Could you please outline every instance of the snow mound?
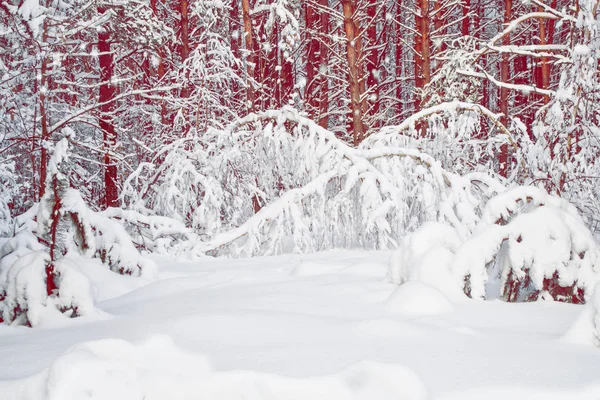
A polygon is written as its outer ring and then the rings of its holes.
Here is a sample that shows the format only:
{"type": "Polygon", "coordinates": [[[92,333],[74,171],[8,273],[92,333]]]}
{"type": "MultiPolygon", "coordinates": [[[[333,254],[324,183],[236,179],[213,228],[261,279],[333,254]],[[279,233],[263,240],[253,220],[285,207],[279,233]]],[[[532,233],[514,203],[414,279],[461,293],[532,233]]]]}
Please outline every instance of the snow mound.
{"type": "Polygon", "coordinates": [[[591,304],[587,304],[583,309],[575,321],[563,337],[563,341],[569,343],[592,346],[598,344],[598,338],[595,333],[595,325],[594,321],[596,312],[595,308],[591,304]]]}
{"type": "Polygon", "coordinates": [[[570,343],[600,347],[600,283],[597,283],[591,301],[587,303],[577,319],[563,337],[563,340],[570,343]]]}
{"type": "MultiPolygon", "coordinates": [[[[76,345],[54,361],[48,370],[21,382],[30,386],[28,395],[24,397],[22,392],[18,394],[20,387],[12,387],[15,398],[35,400],[79,400],[84,398],[97,400],[154,399],[185,399],[184,394],[187,386],[196,379],[200,379],[208,374],[210,369],[206,360],[201,357],[189,355],[178,349],[167,336],[156,336],[137,346],[120,339],[105,339],[76,345]]],[[[10,399],[11,387],[4,388],[4,394],[8,391],[10,399]]]]}
{"type": "Polygon", "coordinates": [[[245,371],[213,372],[204,357],[187,353],[175,346],[168,336],[155,336],[137,346],[120,339],[107,339],[76,345],[59,358],[44,372],[20,381],[4,382],[0,384],[4,399],[39,400],[78,400],[82,399],[109,400],[129,400],[133,399],[164,400],[208,399],[215,400],[241,399],[256,400],[268,399],[287,400],[365,400],[369,399],[422,400],[430,398],[427,390],[415,373],[402,366],[363,361],[353,365],[336,374],[318,377],[300,378],[290,378],[269,374],[245,371]]]}
{"type": "Polygon", "coordinates": [[[449,298],[457,301],[465,298],[460,286],[456,284],[450,271],[450,266],[454,257],[454,253],[460,245],[459,236],[455,229],[445,224],[434,222],[427,222],[416,231],[402,240],[399,248],[391,256],[387,279],[392,283],[401,284],[411,281],[418,281],[426,283],[436,288],[449,298]]]}
{"type": "Polygon", "coordinates": [[[454,307],[450,300],[436,288],[426,283],[415,281],[409,281],[399,286],[388,299],[386,303],[386,307],[389,311],[414,315],[431,315],[453,311],[454,307]]]}

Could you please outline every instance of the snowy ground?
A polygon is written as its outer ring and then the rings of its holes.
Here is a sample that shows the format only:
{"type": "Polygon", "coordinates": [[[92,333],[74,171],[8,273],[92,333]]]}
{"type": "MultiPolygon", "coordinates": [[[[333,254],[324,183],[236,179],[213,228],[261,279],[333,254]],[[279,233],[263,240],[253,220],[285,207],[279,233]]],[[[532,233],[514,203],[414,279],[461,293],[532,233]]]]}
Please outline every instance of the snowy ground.
{"type": "Polygon", "coordinates": [[[71,320],[54,327],[51,320],[41,328],[31,329],[0,326],[0,398],[41,400],[122,399],[265,399],[445,399],[600,399],[600,349],[568,343],[563,337],[583,307],[556,303],[507,304],[499,301],[467,301],[456,304],[416,283],[399,287],[385,282],[389,253],[339,251],[310,255],[292,255],[244,260],[208,260],[190,265],[159,259],[160,279],[145,286],[141,280],[101,271],[90,272],[98,284],[99,312],[96,317],[71,320]]]}

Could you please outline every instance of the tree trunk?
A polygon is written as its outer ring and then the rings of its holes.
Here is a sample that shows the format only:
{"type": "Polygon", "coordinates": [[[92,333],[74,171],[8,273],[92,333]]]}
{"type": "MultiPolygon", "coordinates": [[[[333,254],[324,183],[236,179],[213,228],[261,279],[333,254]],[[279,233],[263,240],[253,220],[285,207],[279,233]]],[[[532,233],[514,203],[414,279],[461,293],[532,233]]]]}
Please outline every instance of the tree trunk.
{"type": "Polygon", "coordinates": [[[40,171],[40,188],[39,192],[40,198],[44,195],[45,189],[45,184],[47,173],[48,154],[46,142],[50,139],[48,131],[47,113],[46,106],[46,97],[45,93],[47,84],[47,58],[45,57],[41,61],[40,76],[40,85],[39,92],[41,133],[41,144],[40,171]]]}
{"type": "MultiPolygon", "coordinates": [[[[400,40],[405,35],[404,30],[398,23],[397,25],[396,36],[395,45],[396,43],[395,54],[395,58],[396,62],[395,67],[396,89],[395,91],[397,100],[398,100],[396,109],[399,116],[404,112],[404,106],[403,102],[404,98],[402,79],[404,76],[404,58],[403,47],[404,43],[400,40]]],[[[396,18],[401,21],[402,18],[402,0],[397,0],[397,11],[396,18]]]]}
{"type": "Polygon", "coordinates": [[[180,24],[181,46],[181,61],[184,62],[186,61],[189,55],[189,29],[188,6],[188,0],[180,0],[180,24]]]}
{"type": "Polygon", "coordinates": [[[317,34],[318,30],[318,10],[307,1],[305,9],[306,38],[307,42],[306,51],[306,77],[307,77],[305,89],[305,101],[308,108],[310,117],[314,117],[313,113],[318,106],[318,99],[315,92],[317,85],[317,80],[319,69],[320,45],[317,34]]]}
{"type": "MultiPolygon", "coordinates": [[[[40,165],[40,181],[39,194],[40,198],[44,195],[47,172],[48,155],[46,143],[50,138],[49,137],[46,104],[46,92],[48,84],[47,73],[47,58],[44,54],[41,62],[39,87],[38,89],[40,106],[39,104],[40,115],[41,131],[40,144],[41,148],[40,165]]],[[[43,28],[42,43],[47,42],[48,32],[48,23],[46,18],[43,23],[43,28]]],[[[49,6],[48,1],[46,6],[49,6]]]]}
{"type": "Polygon", "coordinates": [[[247,104],[249,113],[255,111],[255,97],[253,85],[253,81],[255,80],[256,56],[255,52],[252,28],[252,23],[250,13],[250,7],[249,0],[242,0],[242,11],[244,27],[244,39],[247,56],[246,62],[247,66],[247,74],[248,78],[247,85],[247,104]]]}
{"type": "Polygon", "coordinates": [[[364,81],[362,78],[363,73],[362,58],[362,47],[358,22],[355,18],[355,5],[353,0],[342,0],[344,20],[344,28],[346,35],[347,44],[346,46],[349,71],[349,82],[351,109],[351,116],[353,136],[353,144],[358,145],[364,137],[366,129],[363,123],[364,108],[362,97],[364,93],[364,81]]]}
{"type": "MultiPolygon", "coordinates": [[[[541,88],[545,90],[549,88],[550,80],[550,66],[548,61],[548,57],[541,57],[540,73],[541,75],[540,80],[541,88]]],[[[539,35],[540,45],[544,46],[544,45],[548,44],[548,39],[546,29],[546,23],[545,19],[541,18],[539,20],[539,35]]],[[[547,95],[543,95],[542,97],[544,104],[548,104],[551,98],[547,95]]],[[[543,7],[538,7],[538,11],[541,12],[543,11],[543,7]]],[[[550,42],[552,42],[552,38],[550,36],[550,42]]]]}
{"type": "MultiPolygon", "coordinates": [[[[117,165],[112,158],[112,152],[116,144],[116,134],[113,123],[114,101],[115,89],[112,82],[114,66],[113,55],[111,51],[110,34],[105,30],[98,32],[98,42],[100,73],[100,78],[101,82],[99,90],[99,98],[101,114],[99,124],[103,135],[104,147],[104,171],[105,207],[118,207],[117,165]]],[[[106,11],[98,9],[100,14],[106,11]]]]}
{"type": "MultiPolygon", "coordinates": [[[[500,97],[499,104],[500,102],[501,121],[503,125],[508,126],[508,89],[505,87],[501,87],[500,92],[500,97]]],[[[508,170],[508,145],[504,143],[501,147],[499,157],[499,171],[500,175],[506,177],[508,170]]],[[[502,53],[500,72],[500,77],[502,82],[507,83],[509,79],[509,53],[502,53]]],[[[505,24],[510,23],[512,15],[512,0],[505,0],[505,11],[504,20],[505,24]]],[[[503,44],[506,46],[510,45],[510,34],[506,34],[503,39],[503,44]]]]}
{"type": "MultiPolygon", "coordinates": [[[[416,20],[417,24],[416,27],[418,32],[416,44],[415,77],[416,88],[415,111],[417,112],[421,109],[422,105],[427,99],[422,97],[422,90],[429,84],[431,77],[431,61],[430,50],[431,52],[430,26],[429,0],[420,0],[420,13],[416,20]]],[[[421,136],[425,136],[427,129],[427,122],[422,120],[417,124],[416,129],[420,132],[421,136]]]]}
{"type": "MultiPolygon", "coordinates": [[[[164,62],[164,51],[161,46],[158,50],[158,64],[156,73],[159,80],[162,80],[166,72],[164,62]]],[[[167,114],[167,110],[165,101],[160,101],[161,109],[161,125],[166,126],[168,122],[167,114]]],[[[157,0],[151,0],[150,5],[154,15],[158,19],[160,19],[157,2],[157,0]]]]}
{"type": "Polygon", "coordinates": [[[431,76],[431,54],[430,25],[429,4],[429,0],[421,0],[421,11],[422,15],[421,22],[421,30],[422,52],[422,78],[423,76],[422,87],[424,87],[429,84],[431,76]]]}
{"type": "MultiPolygon", "coordinates": [[[[479,0],[477,4],[476,11],[474,14],[472,19],[473,23],[473,33],[475,38],[479,40],[481,37],[481,20],[483,16],[485,16],[486,9],[483,1],[479,0]]],[[[482,91],[481,104],[485,107],[489,109],[490,105],[488,82],[484,80],[482,83],[482,91]]],[[[490,126],[488,119],[480,119],[481,123],[480,133],[478,136],[479,139],[486,140],[488,139],[490,126]]],[[[481,57],[481,65],[485,70],[487,63],[487,55],[483,54],[481,57]]]]}
{"type": "MultiPolygon", "coordinates": [[[[320,50],[319,54],[320,62],[319,69],[320,79],[320,89],[319,112],[318,122],[320,126],[326,129],[328,128],[329,120],[328,114],[329,112],[329,102],[328,79],[327,72],[328,74],[330,56],[328,46],[328,39],[323,37],[320,44],[320,50]]],[[[321,12],[320,17],[320,29],[325,34],[329,34],[329,14],[326,12],[321,12]]],[[[320,8],[328,8],[328,0],[319,0],[320,8]]]]}
{"type": "MultiPolygon", "coordinates": [[[[446,45],[443,39],[446,33],[447,28],[443,28],[444,24],[447,22],[444,18],[444,11],[442,8],[442,0],[435,0],[434,7],[435,11],[434,26],[434,32],[433,36],[437,38],[441,38],[437,52],[442,52],[446,49],[446,45]]],[[[433,69],[438,70],[442,65],[442,60],[436,60],[433,69]]],[[[429,42],[432,43],[432,35],[430,32],[430,38],[429,42]]],[[[432,51],[430,49],[430,54],[432,51]]]]}
{"type": "Polygon", "coordinates": [[[372,96],[374,96],[372,109],[372,115],[376,116],[378,114],[380,107],[379,89],[380,75],[380,71],[377,35],[377,17],[378,0],[369,0],[369,3],[367,11],[369,25],[367,29],[367,35],[369,43],[369,51],[367,57],[367,87],[372,96]]]}
{"type": "MultiPolygon", "coordinates": [[[[238,0],[233,0],[228,23],[230,35],[230,44],[232,52],[235,58],[239,60],[241,59],[241,43],[240,18],[240,10],[238,0]]],[[[236,105],[243,101],[242,95],[240,90],[240,86],[236,80],[232,84],[232,91],[236,105]]]]}
{"type": "Polygon", "coordinates": [[[469,16],[471,5],[471,0],[463,0],[463,18],[461,28],[461,33],[463,37],[471,35],[470,34],[470,14],[469,16]]]}
{"type": "Polygon", "coordinates": [[[417,13],[415,14],[414,53],[414,78],[415,82],[414,103],[414,111],[415,113],[419,111],[421,106],[421,91],[423,87],[423,77],[422,38],[422,26],[423,24],[422,19],[423,11],[417,8],[417,13]]]}
{"type": "Polygon", "coordinates": [[[280,51],[281,72],[279,81],[280,91],[280,103],[282,106],[288,104],[288,102],[291,98],[294,88],[294,83],[293,64],[293,60],[291,60],[291,55],[286,53],[285,51],[280,51]]]}

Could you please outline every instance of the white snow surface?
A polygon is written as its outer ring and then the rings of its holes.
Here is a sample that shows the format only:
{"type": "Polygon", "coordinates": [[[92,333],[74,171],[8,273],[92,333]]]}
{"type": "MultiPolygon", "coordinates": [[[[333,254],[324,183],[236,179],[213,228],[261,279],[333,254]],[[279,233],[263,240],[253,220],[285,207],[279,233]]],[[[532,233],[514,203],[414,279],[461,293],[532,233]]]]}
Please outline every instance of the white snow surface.
{"type": "Polygon", "coordinates": [[[399,286],[386,280],[390,252],[332,251],[323,253],[230,260],[209,258],[193,263],[179,263],[167,258],[157,258],[159,280],[151,282],[140,278],[98,275],[97,268],[87,274],[85,265],[79,265],[81,271],[94,279],[97,314],[73,319],[57,319],[61,324],[47,324],[34,328],[0,326],[0,398],[32,400],[127,399],[250,399],[255,400],[300,399],[347,400],[424,399],[600,399],[600,350],[580,340],[567,340],[586,307],[555,302],[509,303],[498,301],[451,300],[432,284],[417,280],[399,286]],[[148,282],[141,287],[134,282],[148,282]]]}

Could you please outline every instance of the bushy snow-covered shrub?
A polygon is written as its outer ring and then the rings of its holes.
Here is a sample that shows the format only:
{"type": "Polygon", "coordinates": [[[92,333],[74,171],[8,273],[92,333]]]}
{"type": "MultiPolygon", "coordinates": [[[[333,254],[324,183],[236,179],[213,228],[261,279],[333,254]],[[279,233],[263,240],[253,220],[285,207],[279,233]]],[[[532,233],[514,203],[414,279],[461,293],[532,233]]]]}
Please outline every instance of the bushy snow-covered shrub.
{"type": "MultiPolygon", "coordinates": [[[[196,235],[180,221],[172,218],[156,215],[152,213],[148,214],[133,210],[127,210],[120,208],[108,208],[105,210],[97,213],[97,215],[110,221],[110,224],[117,224],[120,228],[125,227],[125,231],[129,235],[129,239],[136,248],[148,252],[160,254],[166,254],[175,247],[196,240],[196,235]]],[[[125,235],[122,231],[120,234],[125,235]]]]}
{"type": "Polygon", "coordinates": [[[36,326],[41,322],[45,315],[61,313],[69,317],[88,315],[93,311],[95,301],[93,283],[80,271],[82,259],[71,257],[66,257],[52,263],[46,251],[40,250],[31,252],[20,257],[7,268],[0,270],[1,293],[0,298],[0,322],[23,325],[36,326]],[[48,295],[48,290],[46,270],[51,262],[55,279],[56,290],[52,295],[48,295]]]}
{"type": "Polygon", "coordinates": [[[445,171],[435,159],[417,150],[393,146],[370,147],[366,144],[357,148],[350,147],[332,133],[300,115],[293,108],[251,115],[233,124],[225,131],[211,129],[201,137],[183,139],[161,149],[151,162],[141,165],[127,180],[124,186],[124,203],[129,208],[149,217],[157,215],[168,216],[193,229],[200,243],[189,241],[195,254],[246,255],[273,254],[288,251],[308,252],[338,247],[395,248],[400,238],[426,220],[440,220],[455,226],[461,235],[466,237],[478,222],[477,211],[487,198],[503,187],[489,177],[476,173],[462,177],[445,171]]]}
{"type": "Polygon", "coordinates": [[[43,310],[56,309],[69,317],[84,315],[92,310],[94,302],[92,283],[80,270],[86,258],[97,257],[113,271],[123,274],[151,277],[156,273],[154,263],[140,255],[122,225],[88,208],[77,190],[70,187],[68,169],[68,139],[63,139],[56,144],[54,153],[48,165],[48,176],[45,187],[45,192],[37,208],[37,223],[34,228],[31,223],[34,212],[29,212],[22,218],[17,218],[18,233],[3,245],[0,251],[0,319],[5,322],[34,326],[39,323],[43,310]]]}
{"type": "Polygon", "coordinates": [[[464,293],[473,298],[503,297],[507,301],[533,300],[543,298],[582,304],[590,299],[594,286],[600,279],[600,254],[598,245],[573,205],[536,187],[516,187],[497,195],[487,202],[481,213],[477,226],[466,240],[459,240],[459,235],[449,226],[429,223],[403,240],[398,251],[393,254],[388,275],[390,281],[400,284],[410,280],[420,280],[433,285],[447,293],[455,292],[455,288],[463,289],[464,293]]]}
{"type": "Polygon", "coordinates": [[[533,187],[518,187],[499,195],[488,202],[483,212],[482,219],[474,235],[459,248],[452,266],[453,274],[465,282],[465,292],[475,298],[500,295],[509,301],[550,297],[556,300],[579,303],[587,300],[600,276],[600,262],[598,245],[573,205],[562,199],[548,194],[544,190],[533,187]]]}

